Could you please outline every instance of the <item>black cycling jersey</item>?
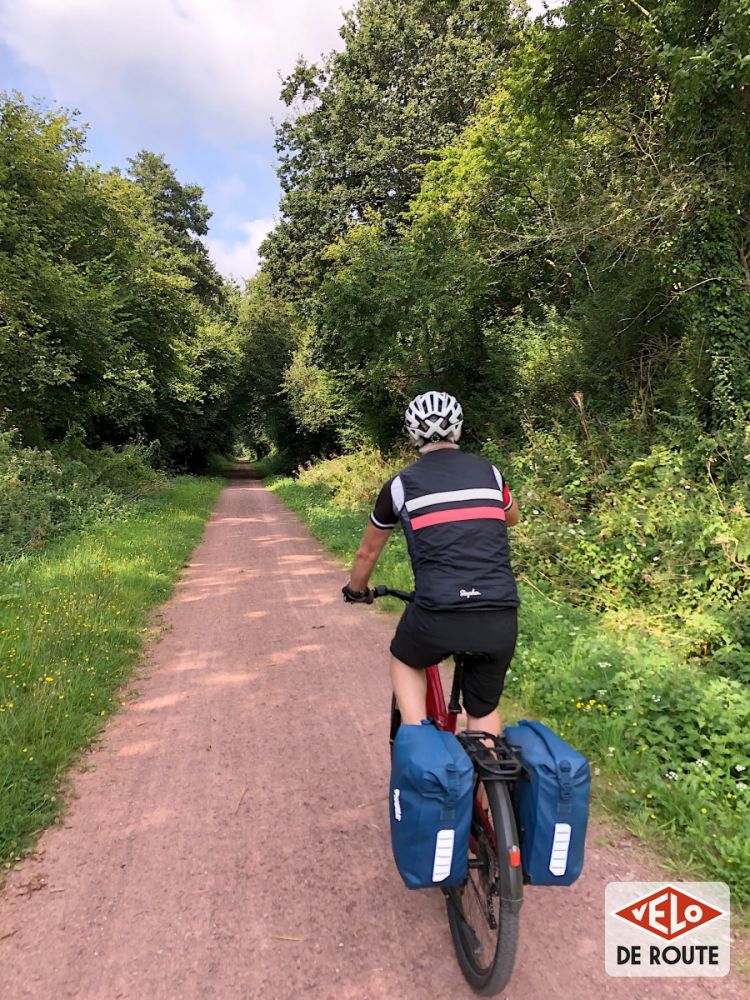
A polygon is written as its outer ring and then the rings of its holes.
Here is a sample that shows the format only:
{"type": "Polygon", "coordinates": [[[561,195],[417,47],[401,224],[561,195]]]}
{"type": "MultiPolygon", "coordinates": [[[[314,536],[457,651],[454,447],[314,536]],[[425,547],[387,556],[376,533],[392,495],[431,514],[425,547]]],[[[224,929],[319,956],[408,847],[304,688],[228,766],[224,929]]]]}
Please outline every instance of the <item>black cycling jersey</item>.
{"type": "Polygon", "coordinates": [[[456,448],[429,451],[386,483],[379,494],[371,519],[374,525],[385,530],[395,527],[400,520],[404,530],[415,577],[415,604],[431,610],[473,610],[517,607],[520,602],[511,566],[505,511],[514,503],[511,494],[498,469],[479,456],[463,452],[456,448]]]}

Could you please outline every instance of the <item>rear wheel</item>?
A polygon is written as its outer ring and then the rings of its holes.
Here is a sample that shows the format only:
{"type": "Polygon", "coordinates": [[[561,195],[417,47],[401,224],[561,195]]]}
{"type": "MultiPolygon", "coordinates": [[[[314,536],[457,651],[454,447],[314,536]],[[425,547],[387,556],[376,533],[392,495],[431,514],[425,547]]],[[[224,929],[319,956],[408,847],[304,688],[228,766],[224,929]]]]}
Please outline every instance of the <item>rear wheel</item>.
{"type": "Polygon", "coordinates": [[[511,868],[508,849],[517,844],[515,821],[506,782],[496,781],[478,782],[473,813],[468,875],[464,886],[447,891],[447,906],[450,928],[459,964],[467,981],[476,992],[484,996],[495,996],[508,984],[514,965],[518,937],[522,884],[520,872],[511,868]]]}

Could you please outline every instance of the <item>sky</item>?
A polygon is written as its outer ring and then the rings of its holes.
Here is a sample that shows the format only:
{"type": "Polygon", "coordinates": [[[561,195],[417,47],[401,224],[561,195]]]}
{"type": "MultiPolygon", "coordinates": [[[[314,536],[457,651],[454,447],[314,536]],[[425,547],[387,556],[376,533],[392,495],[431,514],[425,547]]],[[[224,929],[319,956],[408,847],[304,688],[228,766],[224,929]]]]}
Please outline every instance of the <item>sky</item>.
{"type": "MultiPolygon", "coordinates": [[[[126,164],[141,148],[164,154],[183,183],[199,183],[204,189],[204,199],[213,214],[206,243],[221,273],[241,281],[251,276],[257,267],[257,249],[278,213],[279,187],[274,168],[273,121],[283,119],[286,110],[279,99],[280,78],[292,70],[299,55],[311,61],[341,44],[338,31],[348,0],[51,0],[0,0],[0,91],[18,90],[26,97],[80,111],[80,121],[88,124],[88,158],[105,169],[126,164]]],[[[532,7],[540,10],[543,0],[532,0],[532,7]]]]}

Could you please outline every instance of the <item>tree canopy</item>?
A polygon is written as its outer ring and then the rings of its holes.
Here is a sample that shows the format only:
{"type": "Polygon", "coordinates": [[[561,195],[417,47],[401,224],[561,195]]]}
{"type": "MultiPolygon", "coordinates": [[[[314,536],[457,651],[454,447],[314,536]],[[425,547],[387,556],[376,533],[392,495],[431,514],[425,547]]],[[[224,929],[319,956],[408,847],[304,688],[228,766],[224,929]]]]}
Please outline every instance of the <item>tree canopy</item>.
{"type": "MultiPolygon", "coordinates": [[[[304,350],[312,383],[327,386],[323,408],[338,400],[340,423],[353,413],[366,438],[385,444],[394,439],[405,399],[437,381],[465,398],[477,435],[519,433],[524,410],[547,422],[569,413],[572,393],[580,392],[607,420],[639,412],[647,438],[659,412],[693,412],[707,429],[745,419],[750,395],[747,135],[750,10],[749,2],[674,0],[643,4],[573,0],[547,16],[520,26],[511,5],[391,3],[363,3],[345,20],[345,50],[330,57],[321,69],[301,63],[283,88],[286,100],[303,99],[297,114],[278,128],[283,217],[264,245],[264,267],[277,293],[288,297],[309,325],[304,350]]],[[[301,427],[319,425],[315,394],[307,394],[306,410],[294,409],[301,427]]]]}
{"type": "Polygon", "coordinates": [[[41,444],[59,439],[72,430],[85,434],[91,443],[121,444],[138,438],[160,441],[165,457],[191,461],[210,448],[230,447],[235,433],[221,412],[236,377],[232,290],[225,287],[198,238],[206,232],[209,215],[197,186],[180,184],[163,158],[142,152],[132,163],[134,180],[116,171],[104,172],[85,163],[85,133],[70,115],[29,104],[15,95],[0,99],[0,405],[29,444],[41,444]]]}

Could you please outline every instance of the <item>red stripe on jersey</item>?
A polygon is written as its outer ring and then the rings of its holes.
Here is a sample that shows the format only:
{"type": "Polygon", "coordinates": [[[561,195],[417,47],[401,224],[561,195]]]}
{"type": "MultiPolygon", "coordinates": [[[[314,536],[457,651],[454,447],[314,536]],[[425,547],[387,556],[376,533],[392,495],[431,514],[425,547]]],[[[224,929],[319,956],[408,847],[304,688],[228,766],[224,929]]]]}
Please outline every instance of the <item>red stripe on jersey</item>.
{"type": "Polygon", "coordinates": [[[494,519],[506,521],[506,513],[501,507],[473,507],[457,508],[420,515],[411,519],[411,526],[415,531],[429,526],[446,523],[477,519],[494,519]]]}

